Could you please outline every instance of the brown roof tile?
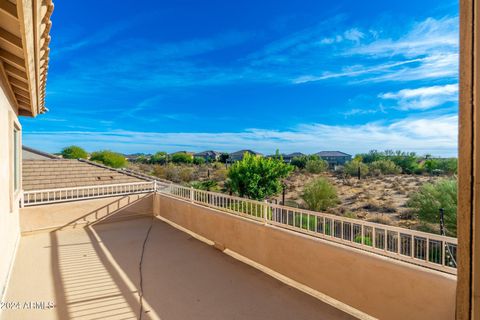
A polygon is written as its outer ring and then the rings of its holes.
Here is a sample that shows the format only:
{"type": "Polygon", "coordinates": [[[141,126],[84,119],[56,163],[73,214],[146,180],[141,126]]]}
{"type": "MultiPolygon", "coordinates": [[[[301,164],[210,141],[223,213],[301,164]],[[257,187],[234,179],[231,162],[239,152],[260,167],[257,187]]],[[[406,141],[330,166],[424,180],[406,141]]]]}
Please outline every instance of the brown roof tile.
{"type": "Polygon", "coordinates": [[[72,187],[100,185],[113,184],[142,182],[146,180],[121,171],[77,160],[57,159],[50,159],[46,160],[24,160],[22,164],[22,176],[23,189],[27,191],[30,190],[52,189],[72,187]]]}

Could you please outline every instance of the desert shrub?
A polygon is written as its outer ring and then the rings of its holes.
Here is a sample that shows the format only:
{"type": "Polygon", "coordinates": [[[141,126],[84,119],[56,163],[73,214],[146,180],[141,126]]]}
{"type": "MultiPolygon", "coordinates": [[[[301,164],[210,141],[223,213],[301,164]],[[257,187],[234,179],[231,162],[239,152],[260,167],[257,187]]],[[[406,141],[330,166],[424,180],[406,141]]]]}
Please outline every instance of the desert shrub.
{"type": "Polygon", "coordinates": [[[273,158],[267,158],[256,156],[246,153],[241,161],[237,161],[229,168],[228,175],[229,180],[228,185],[231,190],[241,196],[245,196],[252,199],[262,200],[269,196],[277,194],[282,190],[282,185],[280,179],[285,178],[289,175],[293,168],[292,166],[285,164],[282,160],[273,158]]]}
{"type": "Polygon", "coordinates": [[[401,173],[401,168],[392,161],[390,160],[379,160],[372,162],[369,164],[369,168],[370,172],[374,172],[378,171],[381,174],[397,174],[401,173]]]}
{"type": "Polygon", "coordinates": [[[328,163],[324,160],[320,159],[316,160],[311,159],[306,162],[305,169],[310,173],[317,174],[326,171],[328,168],[328,163]]]}
{"type": "Polygon", "coordinates": [[[415,218],[415,216],[414,212],[410,209],[406,210],[405,210],[398,215],[399,219],[406,220],[410,220],[415,218]]]}
{"type": "Polygon", "coordinates": [[[392,221],[390,217],[382,214],[380,215],[375,215],[367,219],[367,221],[371,222],[376,223],[387,225],[391,225],[392,223],[392,221]]]}
{"type": "Polygon", "coordinates": [[[153,168],[153,175],[155,175],[155,176],[163,179],[167,179],[166,176],[166,167],[159,165],[155,165],[153,168]]]}
{"type": "Polygon", "coordinates": [[[193,164],[197,165],[201,165],[206,163],[206,160],[204,158],[198,157],[194,157],[193,160],[193,164]]]}
{"type": "Polygon", "coordinates": [[[72,145],[73,146],[66,147],[61,150],[61,155],[66,159],[78,159],[80,158],[85,159],[88,157],[88,153],[82,148],[78,146],[72,145]]]}
{"type": "Polygon", "coordinates": [[[457,209],[457,181],[454,179],[441,179],[434,183],[426,183],[420,187],[418,191],[412,194],[407,202],[407,206],[411,208],[421,222],[432,223],[438,224],[440,220],[440,209],[444,208],[444,220],[448,235],[456,235],[457,209]]]}
{"type": "Polygon", "coordinates": [[[358,172],[360,168],[360,177],[364,177],[368,174],[369,170],[368,165],[358,160],[354,160],[347,162],[344,166],[344,173],[350,176],[354,177],[358,175],[358,172]]]}
{"type": "Polygon", "coordinates": [[[297,208],[299,208],[299,205],[295,200],[291,199],[286,199],[284,205],[287,206],[297,208]]]}
{"type": "Polygon", "coordinates": [[[179,152],[172,155],[171,156],[171,161],[174,163],[180,164],[181,163],[185,164],[189,164],[193,162],[193,156],[189,154],[183,152],[179,152]]]}
{"type": "Polygon", "coordinates": [[[205,181],[197,182],[193,182],[191,185],[192,187],[196,189],[210,191],[214,191],[218,190],[218,185],[217,181],[211,180],[207,180],[205,181]]]}
{"type": "Polygon", "coordinates": [[[357,214],[351,211],[347,210],[345,210],[344,213],[342,213],[343,216],[347,218],[355,219],[357,218],[357,214]]]}
{"type": "Polygon", "coordinates": [[[171,165],[169,165],[165,167],[164,172],[164,178],[167,180],[175,182],[181,182],[181,180],[179,176],[179,171],[177,166],[171,165]]]}
{"type": "Polygon", "coordinates": [[[212,168],[217,170],[220,169],[224,169],[226,167],[224,163],[218,162],[213,162],[212,164],[212,168]]]}
{"type": "Polygon", "coordinates": [[[155,154],[151,156],[150,161],[153,164],[166,164],[168,161],[168,154],[165,152],[156,152],[155,154]]]}
{"type": "Polygon", "coordinates": [[[306,185],[303,192],[302,197],[306,204],[308,209],[315,211],[322,211],[326,210],[331,207],[335,206],[339,201],[335,187],[325,178],[322,177],[315,180],[306,185]]]}
{"type": "Polygon", "coordinates": [[[196,178],[194,169],[188,166],[182,166],[171,164],[164,166],[158,165],[154,166],[153,173],[157,177],[178,183],[185,182],[191,182],[196,178]]]}
{"type": "Polygon", "coordinates": [[[143,155],[141,155],[136,158],[137,159],[130,160],[128,161],[134,162],[140,164],[145,164],[150,162],[150,160],[147,156],[143,155]]]}
{"type": "Polygon", "coordinates": [[[217,181],[224,181],[227,177],[228,172],[227,169],[224,168],[224,166],[219,167],[221,168],[217,168],[213,171],[212,176],[212,178],[217,181]]]}
{"type": "Polygon", "coordinates": [[[181,181],[182,182],[189,182],[195,179],[195,169],[187,166],[179,166],[178,168],[178,172],[179,178],[181,181]]]}
{"type": "Polygon", "coordinates": [[[139,171],[144,173],[149,174],[152,172],[152,167],[147,164],[141,163],[139,164],[138,165],[138,169],[139,171]]]}
{"type": "Polygon", "coordinates": [[[362,208],[369,211],[374,211],[378,212],[381,211],[381,206],[379,202],[373,199],[368,199],[364,205],[363,204],[362,208]]]}
{"type": "Polygon", "coordinates": [[[102,163],[105,165],[115,168],[125,167],[126,165],[126,160],[124,156],[118,153],[113,152],[108,150],[104,150],[102,151],[92,152],[91,156],[90,160],[102,163]]]}

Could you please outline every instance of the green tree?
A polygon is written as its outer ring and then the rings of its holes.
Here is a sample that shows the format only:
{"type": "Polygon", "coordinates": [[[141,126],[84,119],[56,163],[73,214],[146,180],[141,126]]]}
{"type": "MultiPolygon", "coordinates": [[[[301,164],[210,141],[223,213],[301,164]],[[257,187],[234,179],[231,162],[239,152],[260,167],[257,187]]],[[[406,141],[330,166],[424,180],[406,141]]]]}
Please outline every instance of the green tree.
{"type": "Polygon", "coordinates": [[[165,152],[160,151],[151,156],[150,161],[153,164],[158,164],[162,165],[167,163],[168,161],[168,154],[165,152]]]}
{"type": "Polygon", "coordinates": [[[82,148],[78,146],[72,145],[73,146],[66,147],[62,149],[61,154],[65,159],[77,159],[81,158],[83,159],[87,159],[88,155],[88,153],[82,148]]]}
{"type": "Polygon", "coordinates": [[[325,178],[321,177],[321,178],[316,179],[305,186],[302,197],[306,204],[308,209],[315,211],[323,211],[331,207],[336,205],[339,201],[335,187],[325,178]]]}
{"type": "Polygon", "coordinates": [[[90,160],[102,163],[105,165],[115,168],[125,167],[126,165],[126,161],[125,156],[122,155],[108,150],[102,150],[104,151],[100,151],[94,152],[91,155],[91,156],[90,160]]]}
{"type": "Polygon", "coordinates": [[[300,169],[304,169],[306,166],[308,161],[310,160],[314,161],[317,160],[321,160],[319,156],[317,155],[302,155],[304,156],[299,156],[292,158],[290,164],[300,169]]]}
{"type": "Polygon", "coordinates": [[[191,164],[193,161],[193,156],[189,154],[182,152],[180,153],[176,153],[171,156],[171,162],[179,164],[177,163],[191,164]]]}
{"type": "Polygon", "coordinates": [[[353,177],[358,175],[358,171],[360,168],[360,177],[364,177],[368,174],[369,170],[368,165],[356,159],[353,160],[348,162],[344,165],[344,172],[348,175],[353,177]]]}
{"type": "Polygon", "coordinates": [[[403,173],[411,174],[416,172],[418,170],[419,166],[419,157],[413,152],[409,152],[395,151],[397,152],[392,152],[392,154],[387,156],[389,157],[388,158],[401,168],[403,173]]]}
{"type": "Polygon", "coordinates": [[[229,169],[228,174],[228,185],[231,190],[239,195],[258,200],[262,200],[269,196],[279,193],[282,189],[281,179],[287,177],[294,167],[284,163],[281,159],[258,157],[245,152],[243,159],[234,163],[229,169]]]}
{"type": "Polygon", "coordinates": [[[221,153],[219,157],[219,160],[218,161],[222,163],[226,163],[227,162],[229,158],[229,154],[227,153],[221,153]]]}
{"type": "Polygon", "coordinates": [[[317,174],[325,171],[328,169],[328,162],[324,160],[320,159],[316,160],[311,159],[306,162],[305,169],[310,173],[311,173],[317,174]]]}
{"type": "Polygon", "coordinates": [[[430,174],[437,170],[440,170],[439,167],[440,162],[436,159],[430,159],[432,158],[425,160],[423,164],[423,169],[430,174]]]}
{"type": "Polygon", "coordinates": [[[377,161],[384,160],[389,160],[391,161],[401,168],[403,173],[407,173],[409,174],[417,172],[419,167],[418,163],[419,157],[413,152],[406,152],[400,151],[386,150],[382,152],[376,150],[372,150],[368,153],[356,155],[355,159],[360,158],[363,163],[369,164],[377,161]]]}
{"type": "Polygon", "coordinates": [[[444,173],[449,174],[456,174],[457,172],[458,164],[458,160],[455,158],[449,158],[445,159],[440,159],[439,162],[439,169],[443,171],[444,173]]]}
{"type": "Polygon", "coordinates": [[[358,154],[355,156],[354,160],[358,160],[368,164],[369,163],[380,160],[384,160],[385,158],[385,154],[376,150],[370,150],[368,153],[358,154]]]}
{"type": "Polygon", "coordinates": [[[412,194],[407,202],[407,206],[411,208],[421,221],[431,223],[438,224],[440,220],[440,209],[444,208],[444,219],[448,234],[454,236],[456,235],[457,217],[457,181],[454,179],[441,179],[432,184],[433,183],[426,183],[416,192],[412,194]]]}

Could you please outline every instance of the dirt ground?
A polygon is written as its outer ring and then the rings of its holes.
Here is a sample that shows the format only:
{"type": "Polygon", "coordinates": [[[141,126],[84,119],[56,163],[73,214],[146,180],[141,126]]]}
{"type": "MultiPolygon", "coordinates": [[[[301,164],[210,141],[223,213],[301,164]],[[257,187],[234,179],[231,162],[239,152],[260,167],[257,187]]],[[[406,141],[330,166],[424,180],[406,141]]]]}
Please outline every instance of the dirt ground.
{"type": "MultiPolygon", "coordinates": [[[[411,193],[416,191],[425,183],[431,183],[441,178],[440,176],[408,175],[390,175],[375,177],[367,177],[360,180],[356,178],[343,178],[332,173],[312,174],[304,171],[296,170],[283,182],[287,185],[285,200],[285,204],[294,207],[305,208],[305,204],[301,197],[305,185],[319,177],[326,177],[331,183],[335,185],[340,202],[337,206],[330,208],[327,212],[338,215],[391,225],[434,232],[437,226],[425,226],[425,224],[419,224],[406,204],[411,193]]],[[[214,191],[222,192],[227,173],[225,165],[219,164],[212,165],[190,166],[183,165],[157,170],[156,172],[159,177],[179,183],[186,184],[196,181],[216,180],[218,185],[214,191]]],[[[129,168],[148,174],[154,174],[154,166],[141,164],[130,164],[129,168]]],[[[268,200],[280,203],[282,199],[282,194],[268,200]]]]}
{"type": "MultiPolygon", "coordinates": [[[[315,175],[298,171],[296,171],[286,180],[287,190],[285,197],[285,201],[286,205],[299,207],[303,208],[305,205],[301,197],[302,192],[305,185],[316,178],[323,176],[327,178],[331,183],[335,185],[340,202],[336,207],[329,209],[330,213],[348,217],[362,219],[374,222],[411,228],[416,228],[418,223],[412,215],[411,211],[406,205],[410,193],[417,191],[424,183],[431,183],[442,177],[435,176],[407,175],[395,175],[375,177],[369,177],[359,180],[356,178],[342,178],[330,173],[319,174],[315,175]]],[[[282,195],[276,197],[277,201],[281,201],[282,195]]]]}

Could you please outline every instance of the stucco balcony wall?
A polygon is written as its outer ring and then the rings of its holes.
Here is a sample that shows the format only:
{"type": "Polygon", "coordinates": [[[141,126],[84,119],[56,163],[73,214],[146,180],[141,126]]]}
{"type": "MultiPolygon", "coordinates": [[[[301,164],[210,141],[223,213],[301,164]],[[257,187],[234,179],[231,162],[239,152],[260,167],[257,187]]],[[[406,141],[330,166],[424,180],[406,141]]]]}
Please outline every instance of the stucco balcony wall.
{"type": "Polygon", "coordinates": [[[71,201],[60,203],[27,207],[20,209],[20,227],[23,235],[37,232],[57,230],[64,228],[75,228],[82,227],[101,220],[114,214],[114,218],[118,220],[123,219],[146,215],[151,216],[153,212],[153,194],[133,194],[125,196],[109,197],[91,200],[71,201]]]}
{"type": "Polygon", "coordinates": [[[380,319],[422,319],[454,319],[455,311],[455,299],[456,277],[388,258],[383,257],[341,245],[288,231],[198,205],[162,194],[156,194],[153,207],[155,214],[214,242],[218,248],[226,248],[270,269],[350,306],[380,319]]]}

